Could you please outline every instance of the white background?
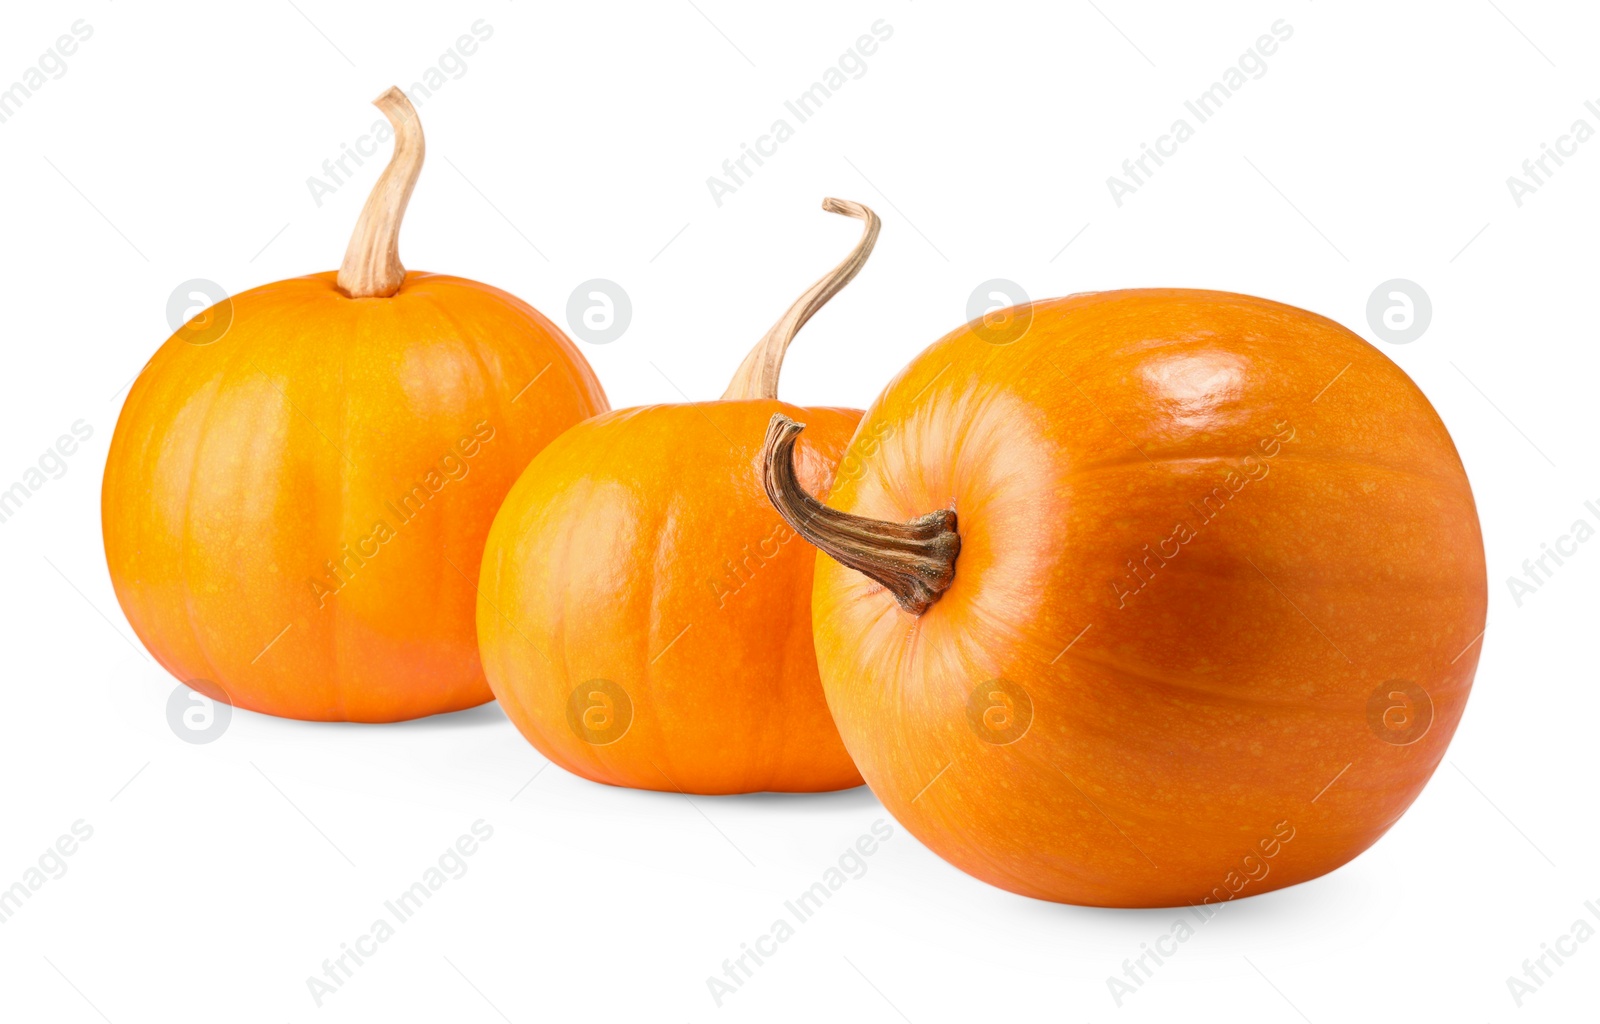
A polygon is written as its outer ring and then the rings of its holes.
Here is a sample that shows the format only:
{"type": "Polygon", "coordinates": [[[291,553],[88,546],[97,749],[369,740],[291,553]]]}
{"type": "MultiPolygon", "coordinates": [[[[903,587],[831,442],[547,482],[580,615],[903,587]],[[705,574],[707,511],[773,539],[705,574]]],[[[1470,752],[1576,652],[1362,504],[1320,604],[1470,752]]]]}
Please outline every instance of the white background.
{"type": "Polygon", "coordinates": [[[1594,444],[1600,140],[1588,142],[1518,207],[1505,181],[1581,116],[1597,129],[1599,11],[1532,0],[1235,4],[833,2],[783,5],[677,0],[635,4],[117,3],[7,4],[0,26],[0,85],[9,84],[80,17],[94,34],[0,129],[4,354],[0,487],[11,485],[79,418],[94,436],[0,531],[6,675],[0,712],[0,887],[10,886],[79,818],[94,834],[0,931],[0,1019],[67,1021],[771,1021],[1570,1020],[1594,1018],[1600,994],[1600,939],[1588,941],[1518,1009],[1505,982],[1600,903],[1595,802],[1597,543],[1585,546],[1519,608],[1506,583],[1600,499],[1594,444]],[[1118,1008],[1105,980],[1170,929],[1177,912],[1093,910],[1035,902],[984,886],[944,864],[901,830],[720,1009],[706,986],[885,812],[867,790],[810,797],[688,798],[602,788],[545,765],[494,706],[397,727],[306,724],[239,712],[215,743],[184,743],[165,717],[174,682],[139,649],[110,589],[99,538],[99,479],[126,384],[165,337],[167,296],[191,277],[241,289],[334,266],[388,149],[318,208],[305,181],[379,117],[368,101],[393,82],[408,88],[480,17],[494,34],[421,109],[430,152],[401,241],[406,264],[505,286],[562,322],[573,286],[599,276],[624,285],[635,319],[618,342],[583,346],[616,406],[718,396],[743,353],[796,295],[853,244],[859,226],[818,210],[824,194],[860,200],[884,216],[883,238],[865,272],[805,329],[790,358],[783,395],[796,403],[862,405],[921,348],[962,322],[977,283],[1007,277],[1036,297],[1126,286],[1192,285],[1260,294],[1329,315],[1374,341],[1421,385],[1453,432],[1475,487],[1486,536],[1491,603],[1476,689],[1449,755],[1410,813],[1373,849],[1332,876],[1228,906],[1118,1008]],[[1267,66],[1119,209],[1105,183],[1280,18],[1294,28],[1267,66]],[[705,183],[881,17],[894,35],[746,184],[717,207],[705,183]],[[480,818],[495,831],[454,879],[318,1009],[306,985],[480,818]],[[1431,326],[1408,346],[1377,342],[1364,311],[1377,284],[1415,280],[1433,301],[1431,326]]]}

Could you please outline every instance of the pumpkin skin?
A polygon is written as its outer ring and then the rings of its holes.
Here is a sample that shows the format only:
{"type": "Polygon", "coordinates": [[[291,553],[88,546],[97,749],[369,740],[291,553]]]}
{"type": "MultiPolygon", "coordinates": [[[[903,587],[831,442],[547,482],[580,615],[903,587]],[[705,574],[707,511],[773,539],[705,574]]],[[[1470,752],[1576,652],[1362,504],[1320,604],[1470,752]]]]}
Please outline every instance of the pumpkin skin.
{"type": "Polygon", "coordinates": [[[821,692],[812,642],[810,598],[814,553],[777,515],[762,492],[754,447],[735,448],[728,439],[756,437],[775,412],[805,417],[814,426],[799,450],[800,475],[811,486],[825,491],[861,416],[860,410],[796,407],[771,399],[624,408],[569,429],[535,459],[507,497],[486,542],[478,610],[479,640],[488,679],[503,708],[525,737],[551,761],[584,778],[617,786],[700,794],[825,791],[858,786],[862,780],[839,737],[821,692]],[[574,700],[583,714],[620,716],[592,736],[573,726],[574,700]],[[593,680],[608,680],[627,694],[623,708],[615,707],[593,680]]]}
{"type": "Polygon", "coordinates": [[[1086,294],[1019,307],[991,320],[1028,325],[1020,339],[976,320],[934,344],[904,370],[868,411],[857,433],[882,439],[859,472],[835,484],[829,506],[876,520],[899,522],[953,507],[961,546],[949,588],[920,617],[902,609],[882,585],[819,554],[812,602],[819,668],[833,718],[869,786],[898,820],[939,856],[986,883],[1039,899],[1098,906],[1153,907],[1214,903],[1295,884],[1338,868],[1374,843],[1412,803],[1442,758],[1471,688],[1487,606],[1482,539],[1469,483],[1446,428],[1413,382],[1377,350],[1333,321],[1278,303],[1229,293],[1159,289],[1086,294]]]}
{"type": "Polygon", "coordinates": [[[814,555],[777,513],[764,495],[759,445],[746,445],[773,416],[795,414],[815,420],[817,430],[795,449],[794,467],[811,488],[826,489],[861,417],[860,410],[794,407],[776,399],[784,354],[802,326],[860,271],[875,244],[882,222],[863,204],[828,197],[822,209],[863,221],[862,235],[845,259],[805,291],[744,358],[720,401],[624,409],[570,429],[529,465],[497,516],[484,551],[477,619],[484,667],[495,695],[524,736],[551,761],[591,781],[635,788],[701,794],[827,791],[862,784],[831,719],[820,685],[811,635],[810,594],[814,555]]]}
{"type": "Polygon", "coordinates": [[[208,696],[244,708],[297,719],[387,722],[467,708],[493,699],[478,658],[474,624],[475,586],[484,539],[501,500],[525,465],[564,428],[608,407],[604,393],[584,359],[560,330],[531,307],[500,289],[460,278],[411,271],[388,298],[347,298],[330,272],[270,284],[232,297],[232,325],[221,339],[200,347],[182,329],[157,352],[132,387],[112,439],[101,498],[106,555],[118,600],[140,639],[166,670],[208,696]]]}

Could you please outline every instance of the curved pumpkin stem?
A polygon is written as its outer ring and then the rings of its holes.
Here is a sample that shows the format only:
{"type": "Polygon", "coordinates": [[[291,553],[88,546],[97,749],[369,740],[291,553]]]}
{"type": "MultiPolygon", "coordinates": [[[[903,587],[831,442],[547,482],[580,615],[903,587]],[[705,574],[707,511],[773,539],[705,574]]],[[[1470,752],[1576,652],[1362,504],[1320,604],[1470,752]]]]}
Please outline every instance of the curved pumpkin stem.
{"type": "Polygon", "coordinates": [[[768,497],[782,518],[805,539],[838,562],[873,579],[890,591],[903,609],[915,615],[922,615],[952,584],[961,544],[954,510],[940,510],[903,523],[874,520],[828,507],[806,492],[799,481],[794,465],[794,447],[804,426],[780,413],[771,418],[761,453],[761,480],[768,497]]]}
{"type": "Polygon", "coordinates": [[[744,359],[723,396],[722,400],[776,399],[779,377],[786,350],[802,326],[858,273],[874,248],[882,222],[874,212],[862,204],[828,197],[822,204],[823,210],[856,218],[866,222],[861,238],[844,260],[799,297],[783,316],[756,345],[744,359]]]}
{"type": "Polygon", "coordinates": [[[394,127],[395,139],[393,155],[363,207],[337,277],[337,287],[350,298],[390,297],[400,289],[406,273],[398,255],[398,238],[403,217],[423,164],[425,153],[424,137],[416,111],[402,90],[393,86],[373,101],[394,127]]]}

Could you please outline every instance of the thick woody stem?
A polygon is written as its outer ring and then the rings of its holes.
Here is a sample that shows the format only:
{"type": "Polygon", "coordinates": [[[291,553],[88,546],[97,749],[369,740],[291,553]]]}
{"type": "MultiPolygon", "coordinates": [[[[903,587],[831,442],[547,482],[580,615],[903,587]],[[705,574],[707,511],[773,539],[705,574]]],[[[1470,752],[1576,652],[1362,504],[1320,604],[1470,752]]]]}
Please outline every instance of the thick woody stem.
{"type": "Polygon", "coordinates": [[[873,579],[890,591],[903,609],[915,615],[922,615],[952,584],[961,544],[954,510],[940,510],[903,523],[874,520],[828,507],[806,492],[799,481],[794,464],[794,449],[803,425],[779,413],[772,416],[761,453],[761,479],[767,495],[782,518],[805,539],[838,562],[873,579]]]}
{"type": "Polygon", "coordinates": [[[362,209],[337,278],[337,286],[342,293],[351,298],[388,297],[396,294],[404,280],[405,270],[398,257],[398,239],[403,217],[423,164],[425,153],[424,136],[415,110],[403,91],[392,86],[374,101],[394,128],[395,140],[393,155],[362,209]]]}
{"type": "Polygon", "coordinates": [[[723,400],[776,399],[779,377],[786,350],[802,326],[859,272],[873,249],[882,223],[874,212],[862,204],[828,197],[822,204],[823,210],[856,218],[866,222],[861,238],[844,260],[799,297],[783,316],[752,349],[740,366],[723,396],[723,400]]]}

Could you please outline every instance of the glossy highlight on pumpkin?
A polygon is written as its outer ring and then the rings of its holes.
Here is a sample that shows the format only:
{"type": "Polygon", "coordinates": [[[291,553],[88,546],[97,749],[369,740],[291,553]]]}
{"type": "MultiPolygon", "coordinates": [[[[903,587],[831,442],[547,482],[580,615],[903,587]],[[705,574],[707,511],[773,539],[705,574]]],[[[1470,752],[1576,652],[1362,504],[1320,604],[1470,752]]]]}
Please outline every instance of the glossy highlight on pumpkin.
{"type": "MultiPolygon", "coordinates": [[[[846,747],[883,804],[930,849],[980,880],[1034,898],[1099,906],[1150,907],[1223,902],[1315,878],[1358,856],[1398,820],[1439,764],[1464,709],[1478,659],[1486,607],[1483,543],[1469,483],[1446,428],[1416,385],[1379,351],[1334,322],[1296,308],[1242,295],[1177,288],[1092,293],[1037,303],[961,327],[923,352],[887,387],[857,430],[883,439],[858,473],[837,480],[827,504],[851,516],[833,528],[878,537],[881,559],[857,559],[878,581],[819,553],[812,602],[819,673],[846,747]],[[906,522],[947,508],[960,538],[948,575],[918,570],[939,591],[919,615],[897,603],[895,559],[944,557],[926,541],[891,541],[906,522]]],[[[772,456],[796,427],[777,421],[767,443],[772,456]]],[[[781,509],[793,496],[778,480],[781,509]]]]}

